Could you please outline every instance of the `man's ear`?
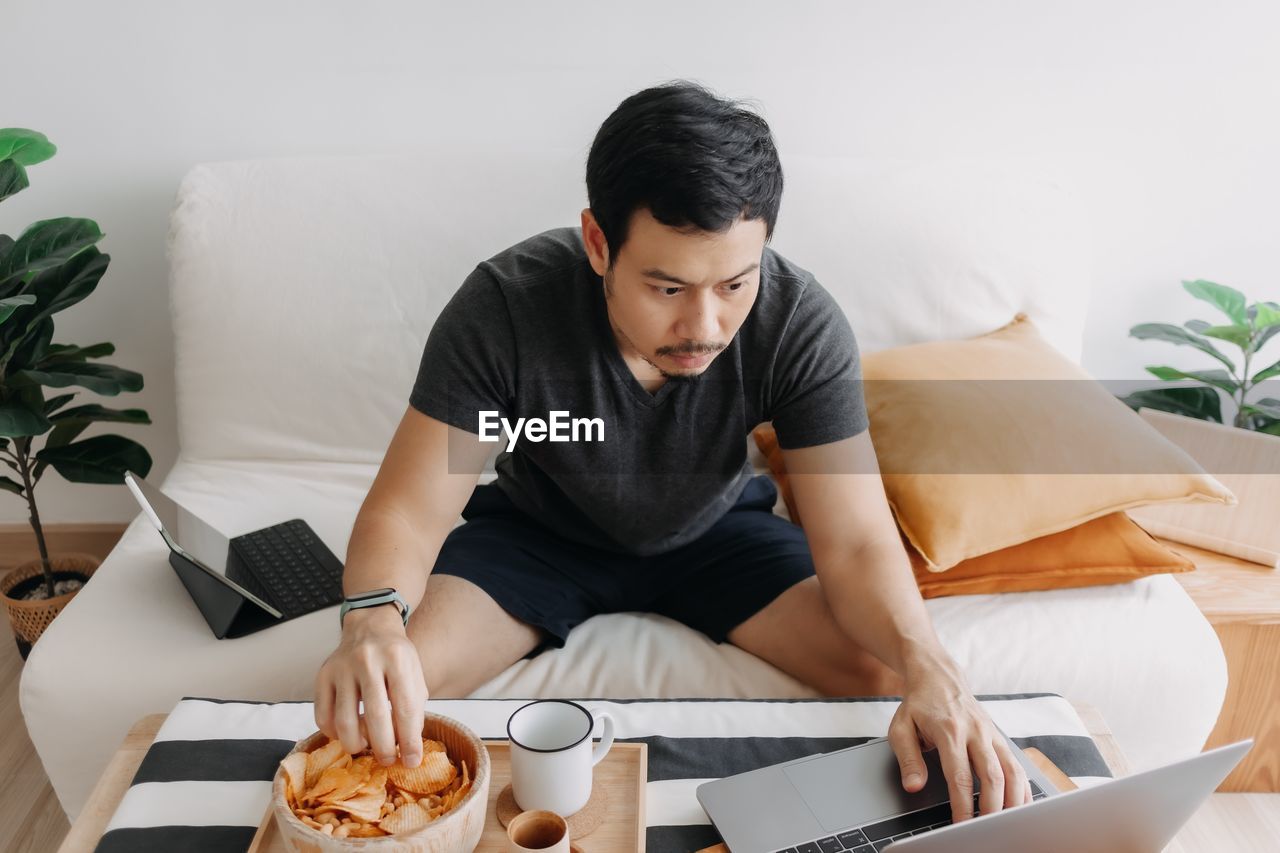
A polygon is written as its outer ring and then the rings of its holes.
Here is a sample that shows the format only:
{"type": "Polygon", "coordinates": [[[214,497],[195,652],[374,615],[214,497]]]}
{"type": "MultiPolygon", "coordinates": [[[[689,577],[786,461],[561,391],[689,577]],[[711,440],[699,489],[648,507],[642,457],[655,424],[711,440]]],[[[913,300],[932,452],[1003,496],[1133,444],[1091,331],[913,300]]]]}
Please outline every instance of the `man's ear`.
{"type": "Polygon", "coordinates": [[[589,206],[581,211],[581,228],[584,245],[593,268],[597,274],[603,277],[608,268],[609,258],[609,248],[603,234],[589,206]]]}

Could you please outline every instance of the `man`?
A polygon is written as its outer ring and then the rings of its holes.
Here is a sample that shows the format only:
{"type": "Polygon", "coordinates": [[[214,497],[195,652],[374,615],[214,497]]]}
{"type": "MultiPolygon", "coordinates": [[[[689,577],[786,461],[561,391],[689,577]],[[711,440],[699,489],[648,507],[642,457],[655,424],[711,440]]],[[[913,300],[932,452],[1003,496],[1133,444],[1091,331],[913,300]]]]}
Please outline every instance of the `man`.
{"type": "Polygon", "coordinates": [[[973,779],[981,778],[983,814],[1031,800],[1028,779],[932,629],[883,490],[867,428],[855,338],[836,302],[808,273],[768,248],[784,183],[771,133],[761,117],[679,80],[626,98],[599,129],[587,161],[588,204],[578,228],[556,228],[531,237],[478,265],[443,310],[428,338],[407,410],[353,527],[344,579],[346,596],[341,642],[316,677],[316,721],[351,752],[370,745],[381,761],[418,765],[423,707],[428,696],[463,696],[545,645],[562,646],[571,628],[598,612],[641,610],[661,613],[746,650],[830,695],[902,695],[889,731],[907,792],[925,785],[921,748],[938,748],[957,822],[972,817],[973,779]],[[771,513],[778,494],[768,477],[752,477],[745,439],[763,421],[774,422],[805,530],[771,513]],[[569,442],[528,430],[498,456],[496,483],[475,485],[492,445],[479,439],[499,420],[549,419],[555,411],[598,424],[569,442]]]}

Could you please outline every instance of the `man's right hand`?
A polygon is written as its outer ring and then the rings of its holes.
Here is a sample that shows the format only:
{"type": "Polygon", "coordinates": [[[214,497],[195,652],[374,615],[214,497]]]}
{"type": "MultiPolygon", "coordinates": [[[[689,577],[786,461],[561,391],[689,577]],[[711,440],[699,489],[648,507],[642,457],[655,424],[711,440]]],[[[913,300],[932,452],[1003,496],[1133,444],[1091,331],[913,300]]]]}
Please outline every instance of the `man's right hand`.
{"type": "Polygon", "coordinates": [[[318,728],[328,736],[340,740],[345,751],[354,754],[369,746],[383,766],[393,764],[398,756],[406,767],[417,767],[421,760],[425,704],[428,694],[418,650],[407,637],[400,613],[392,604],[349,611],[345,617],[341,642],[317,673],[315,689],[315,718],[318,728]],[[359,716],[358,702],[364,701],[364,717],[359,716]]]}

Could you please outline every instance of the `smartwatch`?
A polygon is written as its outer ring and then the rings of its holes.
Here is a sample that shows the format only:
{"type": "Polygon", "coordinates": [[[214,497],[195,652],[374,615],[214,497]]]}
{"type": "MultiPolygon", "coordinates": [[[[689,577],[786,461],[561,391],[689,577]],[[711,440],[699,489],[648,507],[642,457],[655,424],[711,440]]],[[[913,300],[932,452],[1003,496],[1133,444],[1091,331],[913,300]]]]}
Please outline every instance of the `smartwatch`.
{"type": "Polygon", "coordinates": [[[396,605],[400,612],[403,624],[407,626],[410,610],[408,605],[394,588],[382,588],[345,597],[340,609],[340,627],[343,622],[347,613],[352,610],[383,605],[388,603],[396,605]]]}

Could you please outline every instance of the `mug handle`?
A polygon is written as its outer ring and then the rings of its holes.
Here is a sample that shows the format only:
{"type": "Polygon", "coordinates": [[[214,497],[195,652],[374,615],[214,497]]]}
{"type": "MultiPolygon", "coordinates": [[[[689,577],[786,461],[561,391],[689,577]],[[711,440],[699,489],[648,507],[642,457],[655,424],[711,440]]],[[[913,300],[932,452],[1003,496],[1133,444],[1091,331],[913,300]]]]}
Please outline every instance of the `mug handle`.
{"type": "Polygon", "coordinates": [[[593,716],[594,721],[602,725],[602,733],[600,743],[595,746],[592,752],[592,766],[598,764],[608,753],[613,743],[614,737],[614,727],[612,717],[606,712],[595,712],[593,716]]]}

